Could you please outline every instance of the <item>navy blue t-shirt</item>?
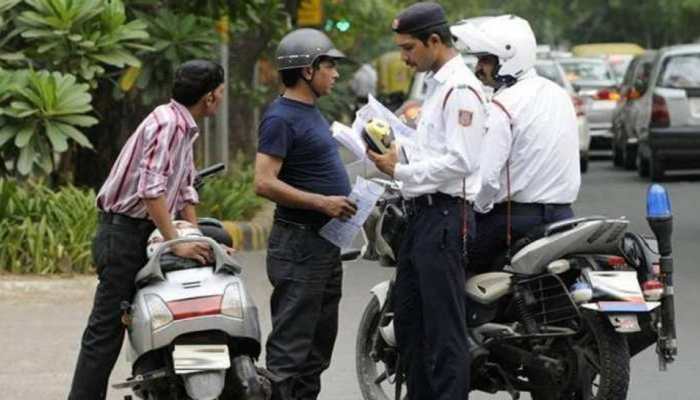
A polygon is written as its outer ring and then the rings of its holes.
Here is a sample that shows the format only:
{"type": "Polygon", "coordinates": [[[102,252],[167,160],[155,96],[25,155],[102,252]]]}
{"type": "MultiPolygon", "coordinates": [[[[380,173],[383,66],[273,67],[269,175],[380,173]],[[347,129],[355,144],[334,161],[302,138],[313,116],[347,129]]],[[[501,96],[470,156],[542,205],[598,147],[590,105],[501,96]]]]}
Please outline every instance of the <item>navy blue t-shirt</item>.
{"type": "MultiPolygon", "coordinates": [[[[292,100],[280,96],[268,108],[260,122],[258,152],[282,158],[283,162],[278,176],[280,180],[300,190],[325,195],[347,195],[352,191],[347,173],[338,152],[338,145],[331,135],[329,123],[315,106],[292,100]]],[[[291,208],[278,205],[275,213],[276,217],[303,224],[324,224],[330,218],[316,211],[291,208]]]]}

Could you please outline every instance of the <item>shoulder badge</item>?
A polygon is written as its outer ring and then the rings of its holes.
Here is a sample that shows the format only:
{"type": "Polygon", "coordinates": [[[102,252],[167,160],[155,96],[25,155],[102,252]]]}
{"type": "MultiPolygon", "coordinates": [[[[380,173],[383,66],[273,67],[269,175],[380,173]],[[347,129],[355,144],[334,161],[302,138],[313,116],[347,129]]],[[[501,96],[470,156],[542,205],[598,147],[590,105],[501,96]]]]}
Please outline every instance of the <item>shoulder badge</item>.
{"type": "Polygon", "coordinates": [[[461,108],[458,112],[458,120],[459,124],[465,127],[469,127],[471,125],[473,113],[470,111],[462,109],[461,108]]]}

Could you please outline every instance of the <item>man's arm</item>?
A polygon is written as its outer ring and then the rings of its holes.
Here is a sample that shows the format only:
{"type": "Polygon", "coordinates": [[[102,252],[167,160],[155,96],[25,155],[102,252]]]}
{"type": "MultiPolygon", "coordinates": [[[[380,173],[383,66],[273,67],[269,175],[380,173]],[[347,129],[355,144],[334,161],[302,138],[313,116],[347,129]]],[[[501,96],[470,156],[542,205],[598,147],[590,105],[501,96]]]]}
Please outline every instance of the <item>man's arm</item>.
{"type": "Polygon", "coordinates": [[[186,203],[186,204],[180,211],[180,217],[185,220],[197,227],[198,223],[195,205],[190,203],[186,203]]]}
{"type": "MultiPolygon", "coordinates": [[[[168,210],[166,200],[164,196],[160,196],[156,198],[143,200],[146,206],[147,211],[156,226],[163,236],[165,241],[172,240],[178,238],[178,234],[172,222],[170,214],[168,210]]],[[[208,244],[201,242],[192,242],[190,243],[182,243],[172,246],[172,250],[174,254],[181,257],[194,259],[201,264],[204,264],[212,259],[211,251],[208,244]]]]}
{"type": "Polygon", "coordinates": [[[485,213],[491,210],[501,188],[501,178],[503,169],[505,168],[510,155],[512,140],[511,120],[504,110],[492,103],[487,124],[488,130],[482,146],[481,165],[480,171],[482,184],[480,190],[475,199],[475,209],[479,212],[485,213]]]}
{"type": "Polygon", "coordinates": [[[285,183],[277,177],[284,161],[280,158],[258,152],[256,157],[255,170],[255,193],[283,206],[317,211],[334,218],[348,219],[356,213],[356,205],[345,196],[327,196],[303,191],[285,183]]]}

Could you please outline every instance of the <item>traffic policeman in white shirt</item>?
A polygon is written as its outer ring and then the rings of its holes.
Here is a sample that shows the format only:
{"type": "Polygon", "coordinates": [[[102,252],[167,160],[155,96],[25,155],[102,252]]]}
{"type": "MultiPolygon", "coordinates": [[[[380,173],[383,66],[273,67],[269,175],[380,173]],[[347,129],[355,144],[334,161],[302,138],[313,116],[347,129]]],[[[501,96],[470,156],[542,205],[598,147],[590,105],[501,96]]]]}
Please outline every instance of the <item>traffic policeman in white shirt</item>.
{"type": "Polygon", "coordinates": [[[534,69],[536,54],[536,39],[528,21],[516,16],[504,15],[471,19],[452,27],[452,33],[458,40],[457,44],[478,57],[476,74],[484,84],[494,87],[495,92],[489,106],[481,160],[481,188],[475,200],[477,239],[471,242],[469,254],[470,270],[480,272],[500,267],[512,245],[538,227],[574,216],[571,205],[577,198],[580,185],[580,174],[576,115],[570,96],[555,83],[538,75],[534,69]]]}
{"type": "Polygon", "coordinates": [[[468,398],[470,361],[467,340],[464,291],[465,275],[463,247],[472,203],[479,188],[479,152],[484,131],[485,115],[482,86],[455,50],[443,8],[435,3],[417,3],[401,12],[393,22],[395,43],[400,47],[403,61],[420,72],[427,72],[427,92],[413,145],[403,145],[401,151],[406,153],[408,163],[397,163],[396,147],[384,155],[368,152],[378,169],[402,182],[402,193],[409,216],[408,225],[398,257],[397,277],[395,282],[394,321],[402,366],[406,372],[409,397],[413,400],[463,400],[468,398]]]}

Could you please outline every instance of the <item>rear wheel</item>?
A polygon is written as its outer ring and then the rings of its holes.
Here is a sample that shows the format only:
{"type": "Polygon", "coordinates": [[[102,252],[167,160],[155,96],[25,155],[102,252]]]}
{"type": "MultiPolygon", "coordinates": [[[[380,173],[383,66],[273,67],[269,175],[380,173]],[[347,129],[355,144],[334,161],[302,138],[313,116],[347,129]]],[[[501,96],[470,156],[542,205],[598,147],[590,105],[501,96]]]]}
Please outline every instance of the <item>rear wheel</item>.
{"type": "Polygon", "coordinates": [[[652,181],[662,181],[665,175],[665,167],[662,160],[656,157],[652,156],[649,162],[649,176],[652,181]]]}
{"type": "Polygon", "coordinates": [[[636,163],[638,175],[643,178],[645,178],[649,176],[649,161],[642,157],[641,153],[642,152],[638,151],[636,157],[636,163]]]}
{"type": "Polygon", "coordinates": [[[568,388],[561,393],[557,393],[547,390],[532,393],[532,400],[626,400],[630,376],[630,357],[628,345],[624,337],[614,330],[606,316],[598,314],[584,314],[585,328],[580,336],[575,339],[573,345],[582,356],[582,362],[575,356],[570,346],[566,346],[562,355],[569,355],[570,382],[568,388]],[[590,387],[581,387],[579,371],[580,367],[585,368],[589,379],[585,379],[590,387]],[[589,391],[592,397],[585,397],[589,391]]]}
{"type": "Polygon", "coordinates": [[[622,161],[623,165],[626,170],[631,170],[635,169],[636,163],[636,147],[629,145],[624,145],[623,149],[624,149],[622,157],[622,161]]]}
{"type": "Polygon", "coordinates": [[[618,167],[622,167],[624,162],[624,157],[623,153],[621,149],[613,139],[613,141],[612,150],[613,154],[612,158],[614,166],[618,167]]]}
{"type": "Polygon", "coordinates": [[[581,158],[580,161],[580,169],[581,173],[586,173],[588,169],[588,165],[589,161],[587,155],[585,158],[581,158]]]}

